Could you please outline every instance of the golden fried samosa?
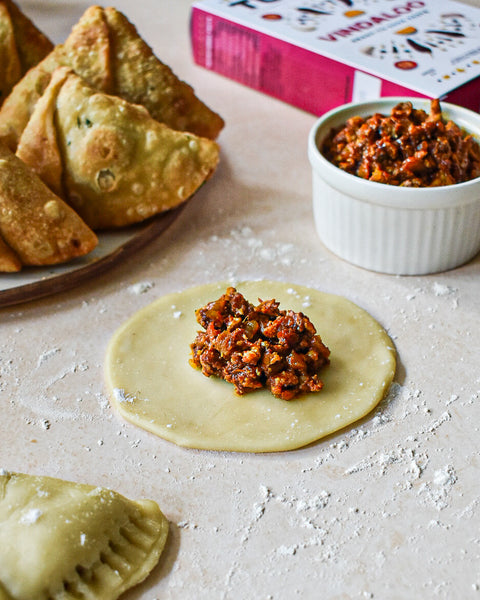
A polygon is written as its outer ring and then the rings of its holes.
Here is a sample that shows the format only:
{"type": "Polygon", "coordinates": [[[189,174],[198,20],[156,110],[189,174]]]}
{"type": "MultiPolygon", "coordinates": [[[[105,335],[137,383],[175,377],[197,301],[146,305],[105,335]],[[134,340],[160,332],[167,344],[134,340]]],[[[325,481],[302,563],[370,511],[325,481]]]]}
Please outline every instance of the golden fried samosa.
{"type": "Polygon", "coordinates": [[[6,244],[0,235],[0,272],[17,272],[21,270],[22,265],[20,260],[10,247],[6,244]]]}
{"type": "Polygon", "coordinates": [[[70,72],[67,68],[59,67],[52,77],[44,93],[39,99],[19,141],[16,153],[19,158],[31,168],[54,193],[63,198],[64,192],[61,180],[63,167],[62,160],[57,142],[56,122],[54,115],[56,108],[56,97],[65,80],[66,74],[70,72]]]}
{"type": "Polygon", "coordinates": [[[17,155],[33,168],[41,178],[62,189],[61,194],[92,229],[116,227],[135,223],[177,206],[191,196],[214,171],[218,163],[219,153],[217,142],[188,133],[176,131],[153,119],[144,107],[130,103],[118,97],[101,93],[86,85],[84,81],[67,68],[63,67],[56,70],[44,95],[37,105],[19,143],[17,155]]]}
{"type": "Polygon", "coordinates": [[[0,135],[13,151],[36,103],[48,84],[53,70],[59,66],[69,66],[90,85],[98,90],[121,97],[130,102],[145,106],[153,118],[177,130],[190,132],[200,136],[215,139],[224,125],[223,119],[197,98],[189,85],[178,79],[169,67],[160,61],[125,16],[114,8],[103,8],[93,5],[83,15],[63,45],[59,45],[40,63],[28,72],[15,87],[0,110],[0,135]]]}
{"type": "Polygon", "coordinates": [[[75,212],[72,208],[50,190],[37,175],[5,146],[0,143],[0,233],[3,239],[24,265],[49,265],[65,262],[88,253],[97,245],[97,237],[75,212]]]}
{"type": "Polygon", "coordinates": [[[15,152],[20,137],[31,115],[36,104],[46,88],[51,78],[52,73],[58,65],[55,49],[42,61],[37,65],[29,70],[25,75],[15,86],[3,104],[0,109],[0,139],[11,151],[15,152]]]}
{"type": "MultiPolygon", "coordinates": [[[[135,28],[122,13],[112,8],[105,8],[104,17],[108,25],[111,43],[112,67],[114,86],[114,93],[131,102],[143,105],[155,119],[174,129],[191,132],[199,136],[215,139],[224,125],[224,120],[197,98],[191,86],[177,78],[169,67],[158,60],[151,49],[142,39],[135,28]]],[[[71,52],[75,53],[74,45],[71,52]]],[[[94,11],[99,11],[98,7],[94,11]]]]}
{"type": "Polygon", "coordinates": [[[18,7],[12,0],[0,0],[0,105],[8,95],[13,87],[29,69],[41,61],[53,48],[53,44],[32,22],[18,7]]]}

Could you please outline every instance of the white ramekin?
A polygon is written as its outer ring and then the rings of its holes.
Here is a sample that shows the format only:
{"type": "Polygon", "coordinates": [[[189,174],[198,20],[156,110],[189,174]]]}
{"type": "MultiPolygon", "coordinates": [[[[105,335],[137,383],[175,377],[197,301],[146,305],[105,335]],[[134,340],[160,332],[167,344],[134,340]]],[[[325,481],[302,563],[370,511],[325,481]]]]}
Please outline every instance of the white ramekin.
{"type": "MultiPolygon", "coordinates": [[[[411,101],[415,107],[430,112],[430,101],[416,98],[403,98],[391,97],[367,102],[346,104],[330,111],[317,120],[310,133],[308,143],[308,154],[313,173],[313,203],[315,223],[319,237],[326,247],[341,258],[366,269],[391,274],[415,275],[433,273],[451,269],[465,263],[480,251],[480,178],[454,185],[431,188],[408,188],[368,181],[345,172],[328,161],[319,150],[323,141],[332,129],[342,125],[353,115],[368,116],[377,112],[389,114],[393,106],[403,101],[411,101]]],[[[440,103],[445,118],[453,121],[480,140],[480,115],[464,108],[446,103],[440,103]]]]}

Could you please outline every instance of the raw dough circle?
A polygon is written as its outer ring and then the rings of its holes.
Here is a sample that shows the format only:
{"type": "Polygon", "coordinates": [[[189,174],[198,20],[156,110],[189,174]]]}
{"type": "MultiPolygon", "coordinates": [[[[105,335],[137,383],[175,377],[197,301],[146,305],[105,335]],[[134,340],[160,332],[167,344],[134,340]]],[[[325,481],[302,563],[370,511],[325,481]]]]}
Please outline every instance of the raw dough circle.
{"type": "Polygon", "coordinates": [[[160,298],[131,317],[114,335],[109,345],[106,358],[106,380],[113,405],[124,418],[138,426],[178,445],[199,449],[250,452],[288,451],[307,445],[352,423],[366,415],[382,400],[395,375],[395,348],[387,333],[372,316],[347,299],[301,286],[271,281],[251,281],[235,284],[236,288],[252,303],[273,298],[280,302],[280,308],[304,312],[314,324],[323,341],[331,351],[331,364],[319,373],[325,387],[320,392],[308,394],[291,401],[278,399],[265,389],[242,396],[235,395],[233,385],[213,377],[208,378],[189,364],[190,345],[200,327],[195,318],[196,309],[221,296],[230,284],[226,282],[203,285],[160,298]]]}

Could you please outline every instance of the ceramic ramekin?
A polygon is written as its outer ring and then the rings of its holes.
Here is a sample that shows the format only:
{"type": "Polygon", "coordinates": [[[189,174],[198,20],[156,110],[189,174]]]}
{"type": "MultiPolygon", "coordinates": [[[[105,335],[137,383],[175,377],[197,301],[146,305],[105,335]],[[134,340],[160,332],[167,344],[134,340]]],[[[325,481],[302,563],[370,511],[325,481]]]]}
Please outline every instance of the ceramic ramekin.
{"type": "MultiPolygon", "coordinates": [[[[340,257],[356,265],[371,270],[396,275],[417,275],[439,272],[454,268],[468,261],[480,251],[480,178],[454,185],[431,188],[408,188],[368,181],[345,172],[328,161],[319,150],[323,141],[332,129],[341,126],[353,115],[368,116],[377,112],[389,114],[393,106],[403,101],[411,101],[415,108],[423,108],[428,114],[431,101],[415,98],[401,98],[391,97],[367,102],[346,104],[330,111],[317,120],[310,133],[308,143],[308,154],[313,173],[313,203],[315,223],[319,237],[327,248],[340,257]]],[[[440,103],[445,118],[453,121],[480,140],[480,115],[464,108],[446,103],[440,103]]]]}

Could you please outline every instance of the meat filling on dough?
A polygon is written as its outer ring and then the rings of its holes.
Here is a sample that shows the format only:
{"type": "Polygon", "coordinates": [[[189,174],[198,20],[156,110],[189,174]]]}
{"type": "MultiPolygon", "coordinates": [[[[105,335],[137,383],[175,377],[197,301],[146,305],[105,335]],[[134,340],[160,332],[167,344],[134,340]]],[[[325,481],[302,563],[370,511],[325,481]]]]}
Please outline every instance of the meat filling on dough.
{"type": "Polygon", "coordinates": [[[217,376],[233,384],[237,394],[241,395],[266,386],[278,398],[290,400],[306,392],[318,391],[324,386],[318,375],[319,370],[329,363],[330,350],[324,345],[313,324],[303,313],[279,309],[279,303],[274,300],[260,301],[258,306],[251,305],[234,287],[229,287],[219,299],[209,303],[196,311],[197,322],[206,330],[198,332],[191,346],[192,352],[191,365],[200,369],[207,376],[217,376]]]}

